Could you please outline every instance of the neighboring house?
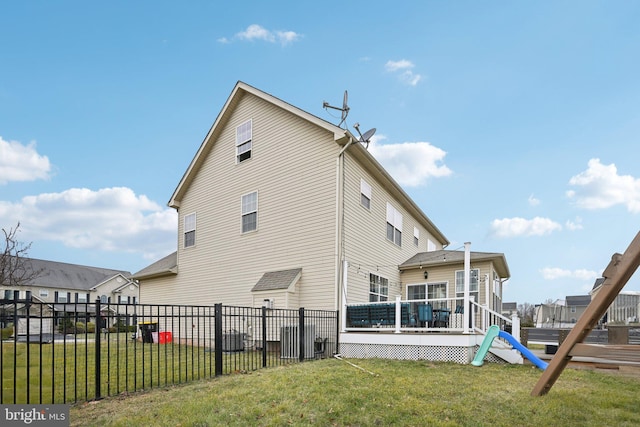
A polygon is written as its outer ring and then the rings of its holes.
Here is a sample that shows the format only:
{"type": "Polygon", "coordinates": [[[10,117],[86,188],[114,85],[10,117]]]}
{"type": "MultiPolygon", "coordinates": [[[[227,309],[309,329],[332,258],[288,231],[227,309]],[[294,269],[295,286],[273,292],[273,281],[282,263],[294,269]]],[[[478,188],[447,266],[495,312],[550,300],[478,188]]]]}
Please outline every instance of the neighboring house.
{"type": "MultiPolygon", "coordinates": [[[[624,324],[637,323],[640,317],[640,292],[634,291],[621,291],[610,306],[602,319],[602,323],[624,324]]],[[[589,295],[593,298],[598,291],[600,286],[604,283],[604,278],[597,278],[589,295]]]]}
{"type": "MultiPolygon", "coordinates": [[[[29,282],[18,286],[10,287],[3,284],[2,289],[2,297],[6,300],[14,300],[17,291],[19,300],[25,300],[29,291],[34,301],[49,303],[51,308],[55,313],[56,326],[63,317],[75,321],[88,321],[95,316],[95,302],[99,299],[102,304],[111,304],[109,309],[118,311],[116,304],[137,304],[139,300],[139,288],[137,282],[130,279],[131,273],[127,271],[109,269],[71,264],[37,259],[24,259],[25,266],[38,274],[29,282]]],[[[127,324],[132,324],[132,319],[125,316],[121,320],[127,324]]]]}
{"type": "Polygon", "coordinates": [[[536,327],[545,328],[572,328],[591,302],[591,295],[576,295],[574,296],[566,296],[565,300],[558,300],[552,303],[547,304],[543,304],[536,306],[536,313],[535,317],[536,327]]]}
{"type": "Polygon", "coordinates": [[[502,310],[501,314],[506,317],[510,317],[515,314],[518,314],[517,306],[517,302],[503,302],[502,305],[502,310]]]}
{"type": "Polygon", "coordinates": [[[565,315],[566,313],[565,321],[571,324],[575,324],[580,317],[585,311],[587,307],[591,301],[591,295],[575,295],[573,296],[566,296],[565,302],[566,304],[566,308],[565,315]]]}
{"type": "MultiPolygon", "coordinates": [[[[452,309],[463,302],[464,252],[446,249],[449,240],[368,151],[365,145],[348,130],[334,125],[242,82],[238,81],[168,202],[179,214],[177,251],[135,273],[132,277],[140,282],[140,301],[145,304],[210,305],[217,303],[239,306],[341,310],[341,331],[346,333],[346,305],[396,301],[401,298],[425,301],[430,295],[449,300],[433,301],[434,306],[447,303],[452,309]]],[[[478,323],[494,314],[500,317],[503,282],[510,277],[504,254],[473,252],[469,296],[484,307],[484,317],[477,315],[478,323]]],[[[475,337],[461,334],[464,326],[457,324],[449,328],[457,328],[461,344],[451,343],[451,353],[459,352],[458,360],[468,360],[477,342],[475,337]]],[[[341,335],[341,351],[367,351],[364,342],[346,343],[341,335]]],[[[441,344],[442,335],[433,334],[432,350],[441,344]]],[[[415,341],[418,336],[413,332],[406,337],[415,341]]],[[[383,337],[374,333],[364,340],[383,337]]],[[[437,355],[450,353],[436,350],[437,355]]],[[[428,344],[416,341],[418,347],[428,344]]]]}

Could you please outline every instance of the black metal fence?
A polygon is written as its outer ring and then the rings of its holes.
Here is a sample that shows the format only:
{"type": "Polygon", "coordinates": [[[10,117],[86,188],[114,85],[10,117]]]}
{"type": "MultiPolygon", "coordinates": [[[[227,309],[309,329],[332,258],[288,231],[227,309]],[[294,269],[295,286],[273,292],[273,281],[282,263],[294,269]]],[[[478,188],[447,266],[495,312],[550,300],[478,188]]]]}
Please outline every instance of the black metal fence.
{"type": "Polygon", "coordinates": [[[105,397],[235,373],[242,373],[263,368],[329,357],[338,351],[338,313],[334,311],[300,309],[292,310],[215,305],[201,306],[83,303],[66,304],[33,302],[28,294],[26,300],[18,300],[17,293],[14,300],[0,300],[0,324],[3,334],[0,344],[0,383],[0,403],[53,404],[95,400],[105,397]]]}

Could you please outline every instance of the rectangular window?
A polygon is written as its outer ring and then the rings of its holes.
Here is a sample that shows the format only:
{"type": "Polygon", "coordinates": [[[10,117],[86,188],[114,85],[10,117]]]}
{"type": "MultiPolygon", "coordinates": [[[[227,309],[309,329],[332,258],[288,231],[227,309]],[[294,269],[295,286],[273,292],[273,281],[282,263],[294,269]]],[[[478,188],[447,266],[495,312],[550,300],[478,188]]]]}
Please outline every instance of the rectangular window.
{"type": "Polygon", "coordinates": [[[80,303],[87,303],[88,301],[88,295],[85,293],[79,293],[81,294],[77,294],[77,302],[80,303]]]}
{"type": "MultiPolygon", "coordinates": [[[[479,269],[471,269],[470,272],[469,295],[473,297],[475,302],[479,304],[479,269]]],[[[456,296],[459,298],[464,296],[464,270],[459,270],[455,272],[456,282],[456,296]]],[[[462,301],[458,301],[458,304],[462,304],[462,301]]]]}
{"type": "Polygon", "coordinates": [[[414,245],[417,246],[419,245],[419,229],[415,227],[414,228],[414,245]]]}
{"type": "Polygon", "coordinates": [[[436,249],[436,246],[434,242],[431,239],[427,239],[427,250],[428,252],[437,250],[436,249]]]}
{"type": "Polygon", "coordinates": [[[242,162],[251,158],[252,146],[252,121],[251,119],[239,125],[236,129],[236,159],[237,163],[242,162]]]}
{"type": "Polygon", "coordinates": [[[196,221],[196,213],[192,213],[184,216],[184,248],[195,246],[196,221]]]}
{"type": "MultiPolygon", "coordinates": [[[[447,300],[437,300],[446,298],[446,294],[447,282],[441,282],[437,283],[431,283],[415,285],[407,285],[407,300],[423,300],[427,299],[433,308],[447,308],[447,300]]],[[[413,302],[413,311],[417,311],[417,302],[413,302]]]]}
{"type": "Polygon", "coordinates": [[[257,192],[253,192],[242,196],[241,202],[242,218],[242,233],[253,231],[257,230],[257,192]]]}
{"type": "Polygon", "coordinates": [[[387,301],[388,299],[388,279],[370,273],[370,287],[369,300],[370,302],[387,301]]]}
{"type": "Polygon", "coordinates": [[[46,298],[49,296],[49,293],[47,289],[40,289],[39,292],[39,297],[46,298]]]}
{"type": "Polygon", "coordinates": [[[360,189],[360,193],[361,205],[370,210],[370,206],[372,197],[372,187],[366,182],[362,179],[361,178],[360,189]]]}
{"type": "Polygon", "coordinates": [[[59,293],[57,297],[57,302],[60,303],[67,303],[68,301],[67,294],[65,293],[59,293]]]}
{"type": "Polygon", "coordinates": [[[402,214],[397,210],[389,203],[387,203],[387,239],[395,243],[396,245],[401,246],[402,228],[402,214]]]}

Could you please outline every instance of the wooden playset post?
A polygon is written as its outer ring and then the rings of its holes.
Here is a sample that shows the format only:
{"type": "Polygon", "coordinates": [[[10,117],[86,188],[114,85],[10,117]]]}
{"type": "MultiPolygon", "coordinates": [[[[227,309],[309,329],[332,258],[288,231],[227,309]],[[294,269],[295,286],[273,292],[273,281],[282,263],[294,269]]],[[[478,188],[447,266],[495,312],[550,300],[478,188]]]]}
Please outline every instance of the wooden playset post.
{"type": "Polygon", "coordinates": [[[614,254],[609,264],[603,273],[605,279],[600,288],[585,311],[561,345],[538,381],[531,394],[533,396],[546,395],[571,359],[572,350],[583,341],[606,312],[624,286],[633,274],[640,264],[640,231],[623,254],[614,254]]]}

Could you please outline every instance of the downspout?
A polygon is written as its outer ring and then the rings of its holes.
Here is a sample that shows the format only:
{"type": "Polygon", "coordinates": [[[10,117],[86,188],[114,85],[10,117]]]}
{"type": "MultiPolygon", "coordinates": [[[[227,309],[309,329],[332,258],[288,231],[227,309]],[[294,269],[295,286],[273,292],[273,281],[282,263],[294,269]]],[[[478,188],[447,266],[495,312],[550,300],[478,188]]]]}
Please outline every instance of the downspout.
{"type": "MultiPolygon", "coordinates": [[[[342,257],[343,249],[341,244],[343,235],[342,222],[343,215],[342,202],[343,195],[342,190],[341,158],[346,150],[354,141],[351,137],[345,145],[340,151],[336,159],[336,203],[335,246],[335,266],[336,270],[335,275],[334,300],[334,310],[346,310],[346,292],[344,297],[341,292],[341,268],[345,269],[344,274],[346,276],[346,262],[343,268],[342,257]]],[[[343,329],[346,326],[342,325],[343,329]]]]}
{"type": "Polygon", "coordinates": [[[470,242],[465,242],[464,245],[464,305],[465,309],[463,311],[463,322],[464,326],[463,333],[466,334],[470,333],[469,328],[470,313],[473,308],[470,303],[469,281],[470,279],[470,242]]]}

